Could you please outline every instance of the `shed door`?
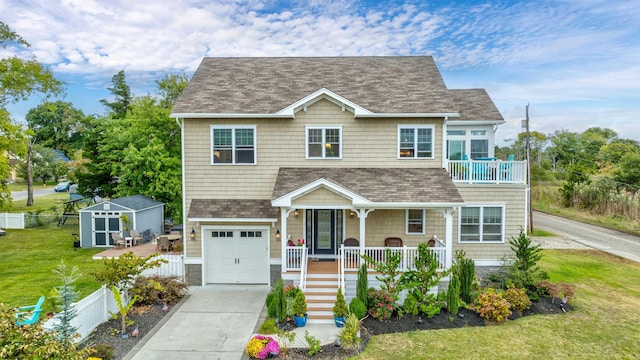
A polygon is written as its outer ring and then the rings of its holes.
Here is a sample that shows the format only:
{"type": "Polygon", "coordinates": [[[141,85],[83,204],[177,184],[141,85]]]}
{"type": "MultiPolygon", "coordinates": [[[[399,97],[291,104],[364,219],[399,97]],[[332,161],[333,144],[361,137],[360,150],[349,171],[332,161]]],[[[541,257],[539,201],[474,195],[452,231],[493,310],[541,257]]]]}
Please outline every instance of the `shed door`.
{"type": "Polygon", "coordinates": [[[251,229],[238,229],[229,228],[205,231],[205,261],[206,283],[241,284],[268,284],[270,273],[268,251],[268,236],[269,228],[251,229]]]}
{"type": "Polygon", "coordinates": [[[110,233],[120,231],[120,224],[119,213],[113,212],[100,212],[92,214],[93,226],[93,238],[94,246],[113,246],[113,240],[110,233]]]}

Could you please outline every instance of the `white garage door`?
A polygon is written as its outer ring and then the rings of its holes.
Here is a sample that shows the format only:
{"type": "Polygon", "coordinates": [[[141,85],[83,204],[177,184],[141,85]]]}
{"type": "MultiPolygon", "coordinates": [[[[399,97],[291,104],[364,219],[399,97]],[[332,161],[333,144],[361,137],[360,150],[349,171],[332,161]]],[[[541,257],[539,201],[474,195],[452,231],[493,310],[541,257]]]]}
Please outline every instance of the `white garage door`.
{"type": "Polygon", "coordinates": [[[240,229],[228,228],[217,228],[205,231],[205,261],[206,283],[238,284],[268,284],[269,280],[268,236],[269,228],[244,228],[240,229]]]}

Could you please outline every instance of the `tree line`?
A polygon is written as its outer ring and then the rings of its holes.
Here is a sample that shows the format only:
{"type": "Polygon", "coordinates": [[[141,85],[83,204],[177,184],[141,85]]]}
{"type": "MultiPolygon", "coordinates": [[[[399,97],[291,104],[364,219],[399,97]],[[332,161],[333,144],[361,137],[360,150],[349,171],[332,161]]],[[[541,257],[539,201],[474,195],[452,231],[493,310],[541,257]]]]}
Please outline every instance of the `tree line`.
{"type": "MultiPolygon", "coordinates": [[[[27,205],[33,205],[33,179],[43,181],[56,180],[65,175],[78,184],[78,192],[87,197],[119,197],[140,194],[165,203],[166,216],[178,219],[182,218],[181,173],[181,135],[179,123],[169,117],[173,104],[189,81],[186,75],[166,75],[156,82],[156,93],[152,95],[135,96],[126,81],[125,71],[121,70],[112,77],[112,85],[108,88],[111,97],[100,101],[108,111],[103,115],[86,115],[69,102],[51,99],[64,95],[64,84],[34,58],[26,59],[15,56],[0,59],[0,153],[0,179],[7,179],[10,169],[9,156],[19,160],[18,174],[28,182],[29,194],[27,205]],[[6,105],[28,99],[32,94],[40,94],[44,99],[42,103],[29,110],[25,117],[26,124],[19,124],[12,119],[6,105]],[[70,159],[69,163],[61,161],[55,150],[60,151],[70,159]]],[[[0,46],[28,49],[30,44],[0,21],[0,46]]],[[[0,209],[8,210],[13,206],[6,181],[0,183],[0,209]]]]}
{"type": "MultiPolygon", "coordinates": [[[[539,132],[530,132],[530,153],[532,181],[535,190],[536,184],[549,183],[558,184],[558,200],[562,206],[588,209],[597,214],[623,215],[640,220],[640,200],[637,194],[640,187],[640,145],[638,141],[619,137],[615,131],[607,128],[591,127],[581,133],[562,130],[546,135],[539,132]]],[[[495,149],[499,157],[514,153],[518,159],[525,159],[526,133],[521,133],[512,145],[495,149]]]]}

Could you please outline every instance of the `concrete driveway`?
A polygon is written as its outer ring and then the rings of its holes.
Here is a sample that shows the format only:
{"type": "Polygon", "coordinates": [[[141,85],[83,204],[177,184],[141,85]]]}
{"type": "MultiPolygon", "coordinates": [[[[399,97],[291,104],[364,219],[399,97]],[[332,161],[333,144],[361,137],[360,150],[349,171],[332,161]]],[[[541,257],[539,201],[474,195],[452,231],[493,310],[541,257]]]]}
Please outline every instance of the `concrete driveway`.
{"type": "Polygon", "coordinates": [[[133,360],[178,359],[188,360],[195,359],[241,359],[243,355],[245,346],[253,332],[261,313],[269,287],[265,285],[248,286],[244,285],[209,285],[202,287],[190,287],[190,295],[180,307],[175,311],[164,325],[143,344],[137,347],[138,352],[132,351],[124,358],[133,360]]]}

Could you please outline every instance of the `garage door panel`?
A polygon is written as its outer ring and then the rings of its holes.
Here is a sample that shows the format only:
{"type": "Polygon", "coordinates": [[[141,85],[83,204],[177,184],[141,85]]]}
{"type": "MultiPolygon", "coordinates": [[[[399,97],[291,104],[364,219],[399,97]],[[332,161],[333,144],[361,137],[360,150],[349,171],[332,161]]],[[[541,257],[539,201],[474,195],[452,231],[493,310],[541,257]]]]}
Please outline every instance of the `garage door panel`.
{"type": "Polygon", "coordinates": [[[268,284],[269,280],[268,245],[268,228],[262,229],[217,229],[205,233],[206,283],[253,284],[268,284]]]}

